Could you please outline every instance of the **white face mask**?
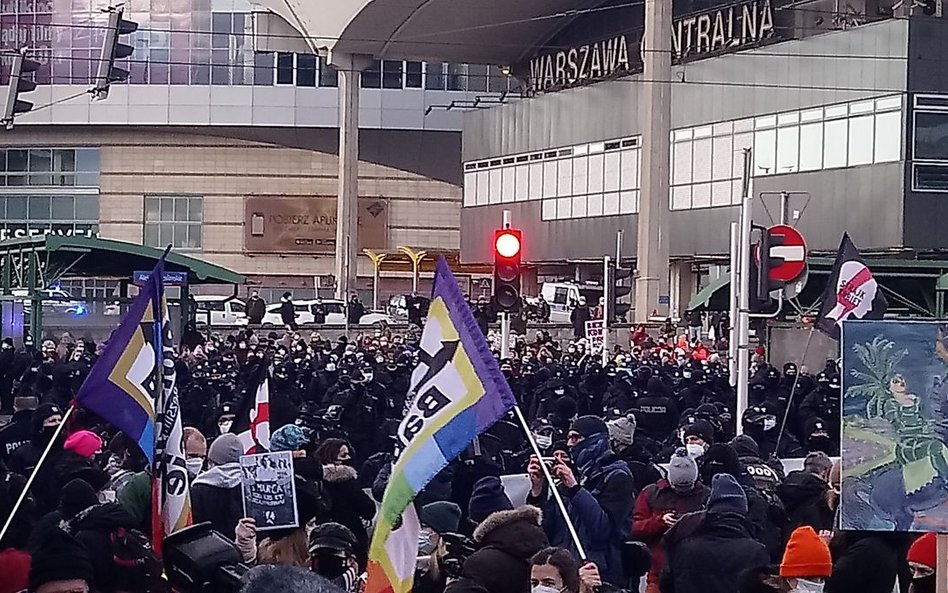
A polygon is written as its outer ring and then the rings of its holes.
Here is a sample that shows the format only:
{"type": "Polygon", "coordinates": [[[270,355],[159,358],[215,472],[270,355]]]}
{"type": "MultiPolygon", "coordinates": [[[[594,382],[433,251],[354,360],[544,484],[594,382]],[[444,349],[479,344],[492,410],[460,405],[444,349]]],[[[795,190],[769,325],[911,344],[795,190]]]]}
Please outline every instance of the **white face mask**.
{"type": "Polygon", "coordinates": [[[186,467],[189,478],[195,478],[200,472],[203,467],[204,460],[201,458],[187,458],[186,461],[186,467]]]}
{"type": "Polygon", "coordinates": [[[552,444],[552,435],[538,434],[534,436],[537,446],[541,449],[548,449],[552,444]]]}
{"type": "Polygon", "coordinates": [[[764,431],[770,431],[776,427],[776,418],[765,418],[763,423],[763,427],[764,431]]]}
{"type": "Polygon", "coordinates": [[[797,578],[796,583],[791,589],[791,593],[822,593],[824,589],[824,582],[820,580],[821,581],[797,578]]]}
{"type": "Polygon", "coordinates": [[[687,444],[686,447],[688,454],[692,459],[696,460],[704,454],[705,450],[703,446],[699,444],[687,444]]]}
{"type": "Polygon", "coordinates": [[[233,421],[228,420],[219,422],[219,428],[221,434],[229,433],[232,427],[233,421]]]}
{"type": "Polygon", "coordinates": [[[538,585],[533,587],[532,588],[531,593],[560,593],[560,590],[554,587],[545,585],[538,585]]]}

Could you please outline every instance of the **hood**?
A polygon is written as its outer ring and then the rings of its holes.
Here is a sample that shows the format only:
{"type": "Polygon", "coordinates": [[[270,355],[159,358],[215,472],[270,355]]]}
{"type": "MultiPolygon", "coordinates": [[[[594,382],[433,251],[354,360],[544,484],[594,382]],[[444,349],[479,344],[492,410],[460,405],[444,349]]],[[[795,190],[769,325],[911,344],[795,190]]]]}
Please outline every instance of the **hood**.
{"type": "Polygon", "coordinates": [[[665,386],[659,377],[651,377],[647,383],[647,395],[651,397],[664,397],[666,394],[665,386]]]}
{"type": "Polygon", "coordinates": [[[133,528],[137,525],[135,520],[121,504],[116,502],[111,502],[90,507],[77,515],[70,523],[74,532],[90,530],[110,531],[120,527],[133,528]]]}
{"type": "Polygon", "coordinates": [[[760,457],[760,453],[759,446],[753,438],[747,435],[740,435],[731,440],[731,445],[739,457],[760,457]]]}
{"type": "Polygon", "coordinates": [[[526,561],[540,550],[549,545],[547,537],[542,528],[542,512],[536,507],[526,505],[514,509],[495,512],[489,516],[477,526],[473,535],[476,542],[481,546],[492,545],[526,561]]]}
{"type": "Polygon", "coordinates": [[[334,464],[329,464],[327,465],[323,465],[323,476],[325,481],[331,483],[337,483],[347,481],[352,481],[357,480],[358,476],[356,469],[350,466],[334,464]]]}
{"type": "Polygon", "coordinates": [[[207,471],[202,473],[192,482],[192,486],[201,485],[211,486],[216,488],[229,489],[239,487],[241,483],[242,471],[238,462],[235,462],[213,467],[207,471]]]}
{"type": "Polygon", "coordinates": [[[822,480],[809,472],[801,471],[796,471],[788,474],[785,480],[777,488],[778,495],[788,508],[796,507],[800,505],[809,503],[816,499],[822,499],[829,486],[822,480]]]}

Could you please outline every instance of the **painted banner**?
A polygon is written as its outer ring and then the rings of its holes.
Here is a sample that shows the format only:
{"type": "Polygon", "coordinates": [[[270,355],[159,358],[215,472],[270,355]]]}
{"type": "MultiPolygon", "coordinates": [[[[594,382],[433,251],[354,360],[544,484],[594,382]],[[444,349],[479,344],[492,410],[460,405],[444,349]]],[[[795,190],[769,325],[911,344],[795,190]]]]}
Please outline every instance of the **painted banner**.
{"type": "Polygon", "coordinates": [[[948,421],[948,322],[875,321],[844,321],[841,338],[843,407],[841,452],[843,476],[841,494],[840,525],[845,530],[920,531],[948,532],[948,421]]]}

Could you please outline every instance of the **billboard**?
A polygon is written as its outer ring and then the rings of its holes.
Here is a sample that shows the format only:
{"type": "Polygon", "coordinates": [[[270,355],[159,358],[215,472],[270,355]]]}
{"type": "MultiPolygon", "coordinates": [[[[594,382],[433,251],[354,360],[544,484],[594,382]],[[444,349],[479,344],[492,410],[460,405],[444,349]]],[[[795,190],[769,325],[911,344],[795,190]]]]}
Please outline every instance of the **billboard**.
{"type": "MultiPolygon", "coordinates": [[[[254,195],[245,197],[244,246],[246,252],[258,253],[330,254],[335,252],[336,234],[337,198],[315,197],[291,197],[271,195],[254,195]]],[[[383,198],[360,198],[358,219],[359,231],[359,252],[364,248],[386,248],[388,243],[388,204],[383,198]]]]}
{"type": "Polygon", "coordinates": [[[841,453],[842,471],[840,525],[843,529],[893,531],[948,531],[948,421],[948,322],[880,321],[845,321],[841,337],[843,408],[841,453]]]}

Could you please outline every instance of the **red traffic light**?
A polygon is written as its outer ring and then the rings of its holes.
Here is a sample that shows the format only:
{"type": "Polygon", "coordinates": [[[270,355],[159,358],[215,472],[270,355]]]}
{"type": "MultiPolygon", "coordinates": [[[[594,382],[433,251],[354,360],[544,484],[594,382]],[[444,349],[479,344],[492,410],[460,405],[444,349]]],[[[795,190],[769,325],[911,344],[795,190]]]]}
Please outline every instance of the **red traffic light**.
{"type": "Polygon", "coordinates": [[[507,229],[497,231],[495,235],[495,241],[494,245],[496,254],[504,258],[515,258],[520,254],[521,248],[521,233],[519,230],[507,229]]]}

